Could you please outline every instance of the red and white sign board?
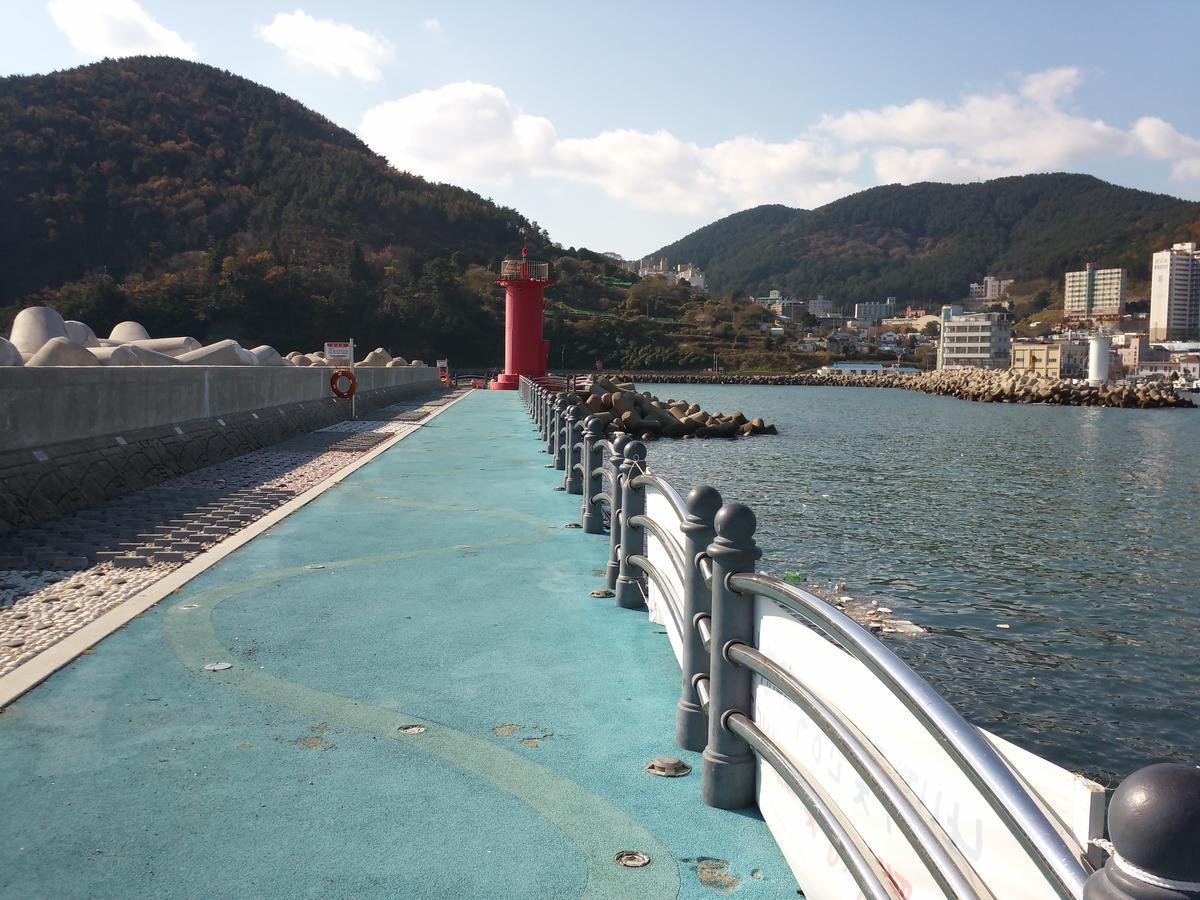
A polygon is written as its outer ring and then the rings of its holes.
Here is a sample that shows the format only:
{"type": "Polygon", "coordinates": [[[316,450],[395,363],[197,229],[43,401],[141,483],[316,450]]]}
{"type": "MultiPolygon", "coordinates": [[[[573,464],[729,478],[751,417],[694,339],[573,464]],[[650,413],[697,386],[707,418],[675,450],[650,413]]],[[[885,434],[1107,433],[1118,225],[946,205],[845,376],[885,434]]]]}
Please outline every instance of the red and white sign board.
{"type": "MultiPolygon", "coordinates": [[[[1056,896],[1044,877],[968,779],[898,699],[861,664],[771,601],[756,597],[756,645],[854,723],[898,771],[998,898],[1050,898],[1056,896]]],[[[832,797],[893,878],[906,900],[922,900],[944,896],[877,800],[834,745],[802,710],[756,676],[754,720],[788,756],[832,797]]],[[[805,894],[811,900],[839,900],[861,896],[848,871],[811,816],[768,765],[759,760],[759,807],[805,894]]],[[[1100,786],[981,730],[988,740],[1071,838],[1079,855],[1085,854],[1089,839],[1103,835],[1104,790],[1100,786]]]]}
{"type": "Polygon", "coordinates": [[[338,361],[353,362],[353,342],[325,342],[324,347],[325,359],[331,361],[338,361]]]}

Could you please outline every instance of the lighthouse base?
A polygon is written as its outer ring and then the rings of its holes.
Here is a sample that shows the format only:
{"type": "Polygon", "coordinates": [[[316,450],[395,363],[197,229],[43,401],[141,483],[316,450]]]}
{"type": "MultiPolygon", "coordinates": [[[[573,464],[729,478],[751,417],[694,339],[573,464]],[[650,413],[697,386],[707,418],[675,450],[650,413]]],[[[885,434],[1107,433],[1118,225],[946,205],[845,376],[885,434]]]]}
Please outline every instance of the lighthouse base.
{"type": "Polygon", "coordinates": [[[502,373],[490,382],[489,387],[490,390],[517,390],[519,386],[519,375],[506,373],[502,373]]]}

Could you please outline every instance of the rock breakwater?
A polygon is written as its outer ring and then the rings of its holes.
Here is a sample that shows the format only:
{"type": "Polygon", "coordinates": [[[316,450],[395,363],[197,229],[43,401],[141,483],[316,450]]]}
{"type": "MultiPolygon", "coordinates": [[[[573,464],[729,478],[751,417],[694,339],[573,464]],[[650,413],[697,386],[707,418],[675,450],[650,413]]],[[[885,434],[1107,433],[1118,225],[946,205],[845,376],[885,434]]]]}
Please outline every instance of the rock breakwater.
{"type": "Polygon", "coordinates": [[[778,433],[776,428],[759,418],[748,418],[739,411],[729,414],[706,412],[697,405],[681,400],[670,399],[663,401],[649,392],[639,392],[633,382],[619,382],[597,376],[576,395],[589,412],[589,416],[601,422],[608,434],[627,433],[647,442],[661,438],[735,438],[778,433]]]}
{"type": "MultiPolygon", "coordinates": [[[[1077,381],[1046,378],[1034,374],[1011,370],[953,369],[919,374],[882,372],[865,374],[832,373],[756,374],[718,376],[682,373],[638,373],[637,378],[644,383],[719,384],[800,386],[836,386],[904,389],[980,402],[1038,403],[1055,405],[1098,406],[1117,408],[1194,408],[1196,403],[1179,394],[1171,387],[1159,382],[1145,382],[1134,385],[1107,384],[1096,386],[1077,381]]],[[[618,374],[617,379],[624,381],[631,377],[618,374]]]]}

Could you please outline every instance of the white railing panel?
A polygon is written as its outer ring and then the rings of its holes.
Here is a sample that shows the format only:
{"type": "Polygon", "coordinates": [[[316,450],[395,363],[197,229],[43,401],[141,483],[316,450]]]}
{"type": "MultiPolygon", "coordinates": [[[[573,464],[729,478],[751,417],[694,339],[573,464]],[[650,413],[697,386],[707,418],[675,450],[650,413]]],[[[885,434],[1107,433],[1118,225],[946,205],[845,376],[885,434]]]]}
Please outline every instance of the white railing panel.
{"type": "MultiPolygon", "coordinates": [[[[666,606],[670,601],[656,585],[648,578],[648,609],[650,621],[661,625],[666,632],[677,661],[682,660],[682,637],[674,616],[666,606]]],[[[646,555],[664,576],[670,579],[677,597],[682,601],[683,585],[676,573],[672,559],[655,534],[646,529],[646,555]]],[[[680,537],[675,546],[682,550],[682,536],[678,531],[678,519],[667,500],[655,491],[646,489],[646,516],[661,524],[668,533],[680,537]]]]}
{"type": "MultiPolygon", "coordinates": [[[[861,664],[769,599],[756,598],[756,646],[826,702],[846,715],[894,766],[998,898],[1050,898],[1056,896],[1044,876],[963,773],[900,701],[861,664]]],[[[759,727],[785,750],[793,761],[812,774],[846,812],[909,899],[920,900],[944,896],[878,802],[837,749],[799,708],[756,677],[754,718],[759,727]]],[[[857,889],[836,853],[804,809],[769,766],[759,760],[759,803],[763,814],[806,896],[813,900],[857,896],[857,889]]],[[[1081,858],[1091,838],[1102,836],[1104,793],[1100,786],[986,733],[998,751],[1075,840],[1081,858]]]]}

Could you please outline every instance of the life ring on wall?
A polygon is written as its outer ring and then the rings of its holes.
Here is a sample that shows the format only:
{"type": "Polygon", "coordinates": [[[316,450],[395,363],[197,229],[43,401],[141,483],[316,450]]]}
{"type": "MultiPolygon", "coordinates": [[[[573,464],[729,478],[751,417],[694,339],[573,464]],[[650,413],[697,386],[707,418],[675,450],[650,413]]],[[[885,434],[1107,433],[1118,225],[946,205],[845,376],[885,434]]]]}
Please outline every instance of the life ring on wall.
{"type": "Polygon", "coordinates": [[[330,386],[332,391],[335,396],[341,399],[349,399],[354,396],[357,386],[357,381],[355,376],[351,370],[347,369],[336,369],[330,377],[330,386]],[[339,386],[342,379],[348,379],[348,386],[344,389],[339,386]]]}

